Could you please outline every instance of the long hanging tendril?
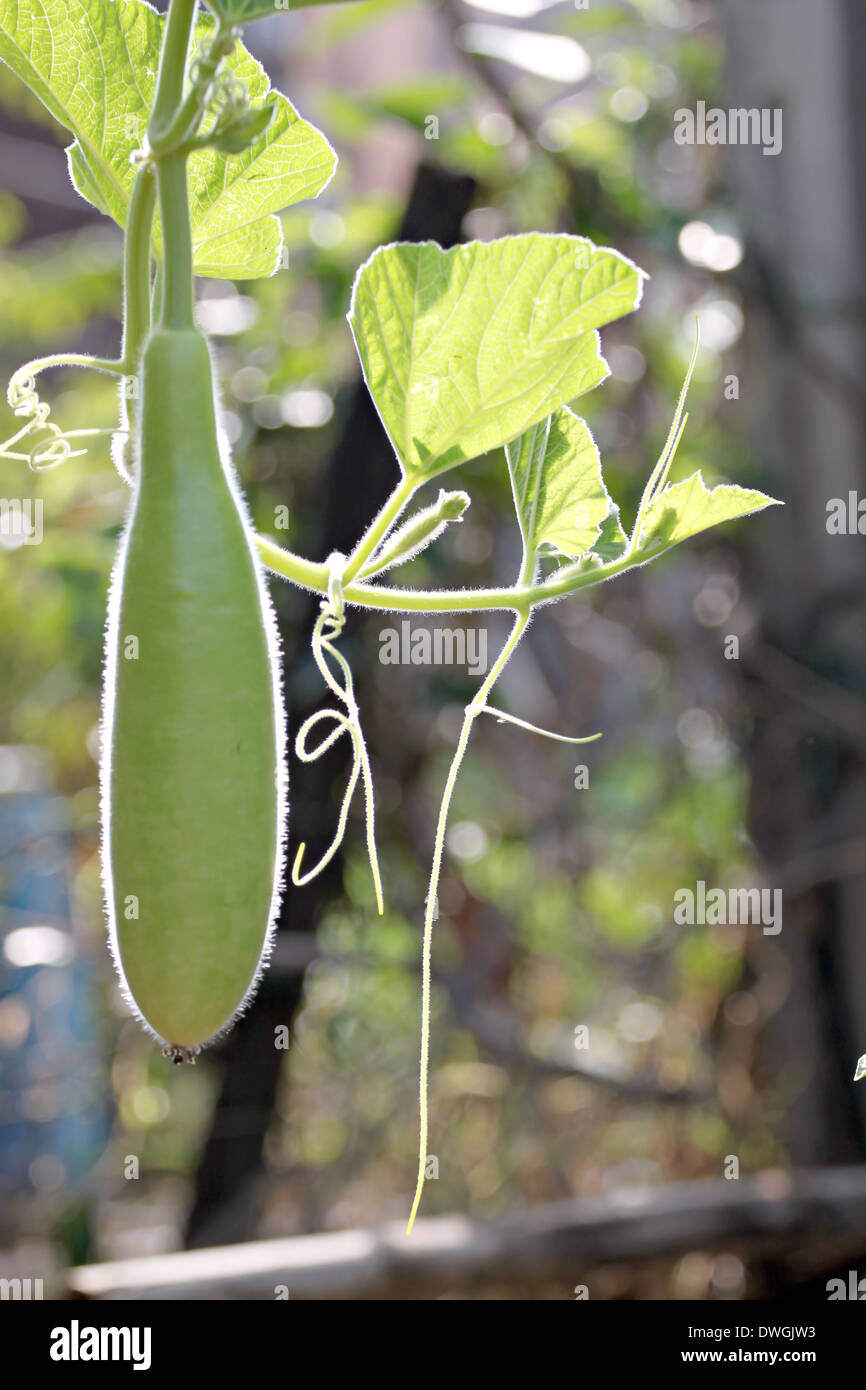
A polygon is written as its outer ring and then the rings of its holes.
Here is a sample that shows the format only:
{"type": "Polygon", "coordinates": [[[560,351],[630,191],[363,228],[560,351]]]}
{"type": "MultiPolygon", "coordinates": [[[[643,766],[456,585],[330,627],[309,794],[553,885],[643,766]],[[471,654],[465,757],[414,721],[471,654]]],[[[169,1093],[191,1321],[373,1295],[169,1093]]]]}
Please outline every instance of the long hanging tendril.
{"type": "Polygon", "coordinates": [[[344,837],[351,801],[360,778],[364,783],[367,847],[379,915],[385,912],[375,838],[375,816],[373,778],[355,697],[351,671],[345,659],[334,645],[345,625],[345,609],[342,585],[342,577],[348,557],[334,551],[328,560],[329,570],[328,598],[322,601],[311,639],[312,652],[317,666],[328,688],[346,709],[322,709],[309,716],[300,727],[295,740],[295,752],[301,761],[309,763],[318,760],[346,733],[353,743],[353,765],[340,810],[336,831],[330,845],[315,865],[305,873],[300,872],[306,845],[304,841],[299,845],[292,868],[292,883],[302,887],[322,872],[340,848],[344,837]],[[334,726],[312,747],[308,737],[323,722],[334,726]],[[333,662],[342,680],[335,674],[329,662],[333,662]]]}

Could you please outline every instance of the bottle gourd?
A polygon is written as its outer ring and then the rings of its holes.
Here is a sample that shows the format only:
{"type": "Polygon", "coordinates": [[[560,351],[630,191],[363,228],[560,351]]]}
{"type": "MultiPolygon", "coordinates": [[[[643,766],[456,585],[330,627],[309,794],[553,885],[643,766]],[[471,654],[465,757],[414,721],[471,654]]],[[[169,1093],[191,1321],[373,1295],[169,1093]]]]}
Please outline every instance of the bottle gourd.
{"type": "Polygon", "coordinates": [[[141,1019],[179,1061],[226,1028],[252,995],[264,961],[279,897],[285,799],[282,713],[275,624],[239,490],[218,443],[211,358],[205,339],[193,329],[156,328],[145,346],[140,368],[141,402],[134,494],[112,581],[107,630],[102,772],[104,873],[112,950],[126,996],[141,1019]]]}

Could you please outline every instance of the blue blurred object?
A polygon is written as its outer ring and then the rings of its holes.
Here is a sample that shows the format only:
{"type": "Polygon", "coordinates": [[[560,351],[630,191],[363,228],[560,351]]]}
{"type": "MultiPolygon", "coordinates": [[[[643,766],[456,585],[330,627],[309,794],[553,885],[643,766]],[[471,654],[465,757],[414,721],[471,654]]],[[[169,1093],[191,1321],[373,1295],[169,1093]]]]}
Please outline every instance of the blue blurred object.
{"type": "Polygon", "coordinates": [[[78,950],[71,927],[69,905],[71,850],[66,801],[53,790],[49,760],[38,748],[0,747],[0,1193],[4,1198],[34,1190],[47,1193],[73,1192],[107,1144],[110,1121],[107,1086],[101,1056],[92,965],[78,950]]]}

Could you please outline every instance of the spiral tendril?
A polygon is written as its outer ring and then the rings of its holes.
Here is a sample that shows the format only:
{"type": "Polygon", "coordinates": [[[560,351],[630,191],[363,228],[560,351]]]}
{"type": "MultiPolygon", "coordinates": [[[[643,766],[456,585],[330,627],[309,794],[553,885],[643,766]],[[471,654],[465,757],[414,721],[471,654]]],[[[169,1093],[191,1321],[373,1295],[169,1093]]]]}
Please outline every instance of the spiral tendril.
{"type": "Polygon", "coordinates": [[[7,392],[8,402],[15,416],[26,417],[26,422],[21,429],[0,444],[0,456],[25,462],[34,471],[48,471],[61,465],[69,459],[86,453],[85,449],[73,450],[69,442],[73,438],[102,431],[82,430],[65,432],[49,418],[50,404],[39,399],[35,378],[30,372],[23,370],[14,374],[10,380],[7,392]],[[30,448],[17,452],[15,445],[30,439],[30,448]]]}
{"type": "Polygon", "coordinates": [[[375,812],[372,774],[355,696],[351,671],[345,659],[333,644],[341,634],[346,621],[341,577],[348,559],[339,552],[334,552],[329,558],[328,598],[322,601],[311,639],[314,660],[328,688],[345,707],[345,712],[340,709],[324,709],[315,712],[304,721],[296,735],[295,750],[299,759],[306,763],[317,761],[346,733],[351,739],[353,747],[353,763],[332,841],[315,865],[305,873],[300,873],[306,842],[299,844],[292,870],[292,882],[297,886],[304,886],[324,870],[338,851],[344,839],[350,806],[359,778],[364,786],[367,848],[379,915],[385,912],[375,838],[375,812]],[[310,745],[310,733],[324,722],[332,726],[317,743],[310,745]],[[329,664],[329,660],[336,664],[342,683],[329,664]]]}

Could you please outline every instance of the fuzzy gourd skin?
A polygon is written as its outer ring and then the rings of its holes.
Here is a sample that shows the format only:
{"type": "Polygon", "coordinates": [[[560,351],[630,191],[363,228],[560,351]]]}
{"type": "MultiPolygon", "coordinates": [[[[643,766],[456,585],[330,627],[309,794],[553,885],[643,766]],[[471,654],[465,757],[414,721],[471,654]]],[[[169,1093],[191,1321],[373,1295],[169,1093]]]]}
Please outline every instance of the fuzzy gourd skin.
{"type": "Polygon", "coordinates": [[[108,623],[102,773],[105,877],[112,945],[122,984],[137,1013],[160,1039],[175,1049],[195,1048],[227,1028],[256,985],[278,900],[284,806],[282,720],[274,623],[240,498],[218,448],[210,355],[203,337],[191,330],[159,329],[149,339],[141,363],[141,416],[135,497],[113,577],[108,623]]]}

